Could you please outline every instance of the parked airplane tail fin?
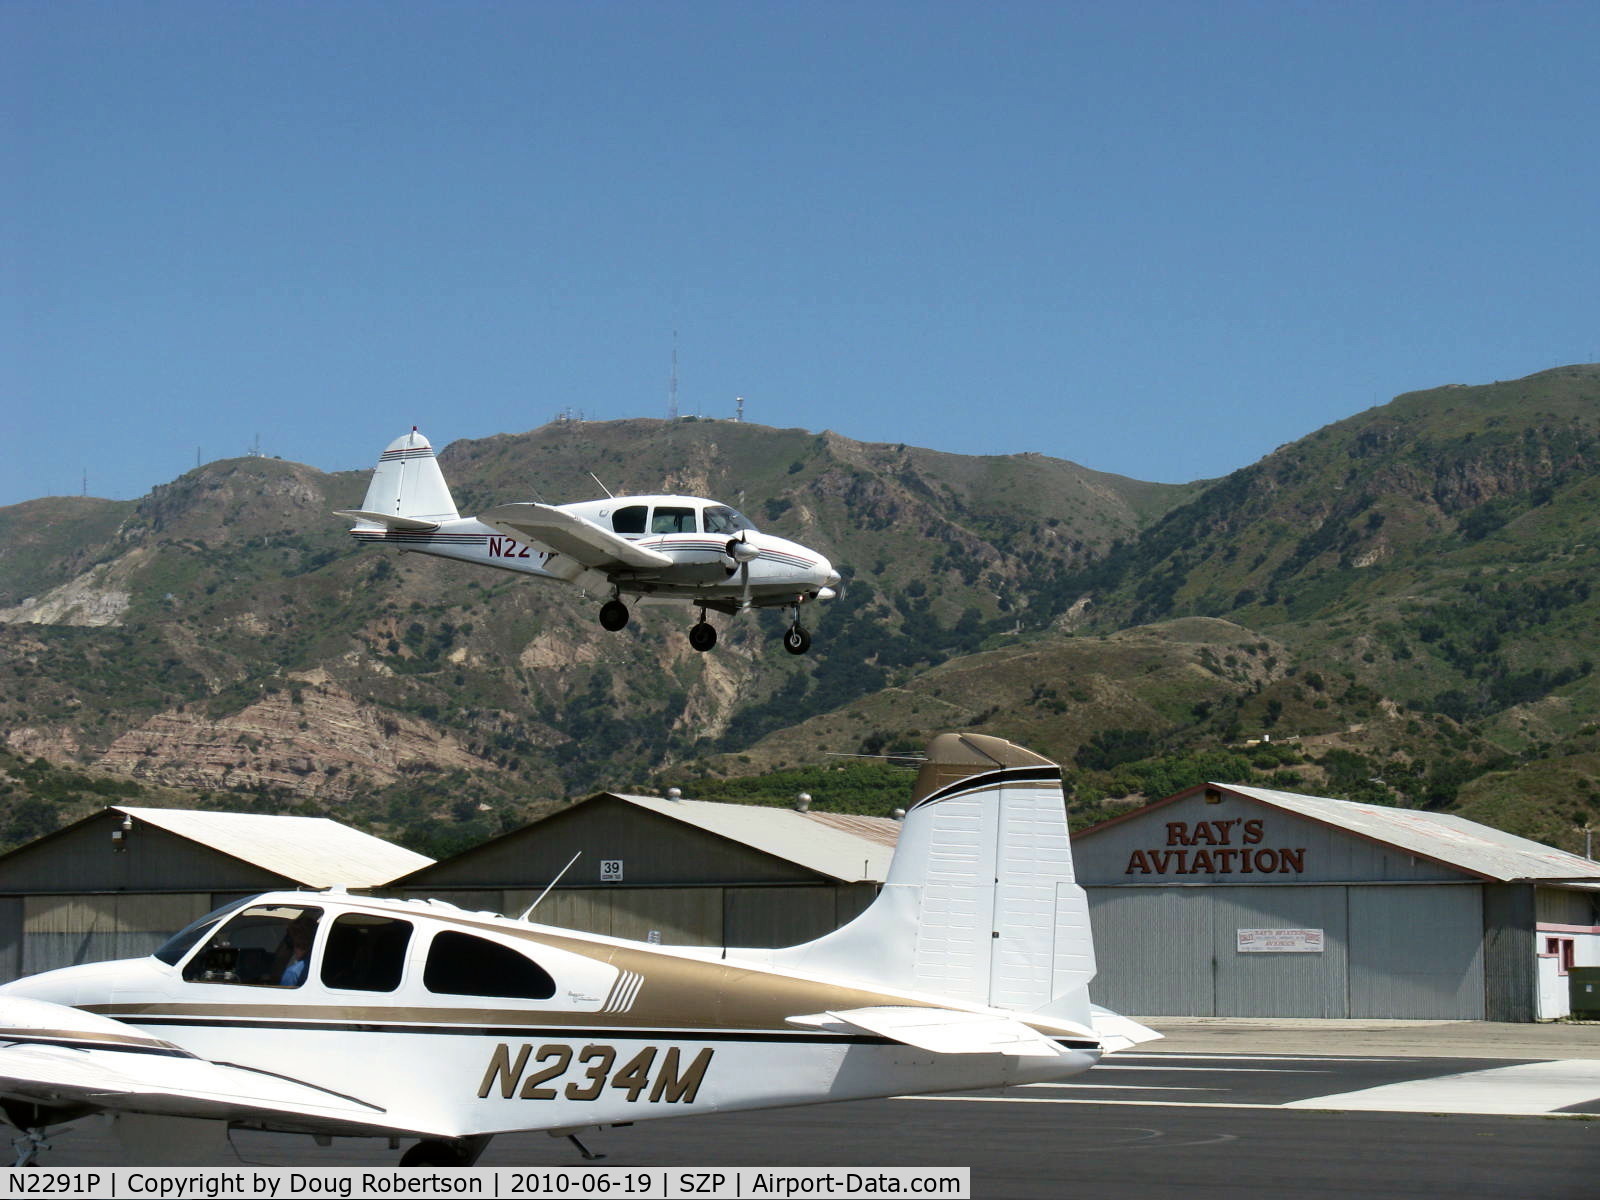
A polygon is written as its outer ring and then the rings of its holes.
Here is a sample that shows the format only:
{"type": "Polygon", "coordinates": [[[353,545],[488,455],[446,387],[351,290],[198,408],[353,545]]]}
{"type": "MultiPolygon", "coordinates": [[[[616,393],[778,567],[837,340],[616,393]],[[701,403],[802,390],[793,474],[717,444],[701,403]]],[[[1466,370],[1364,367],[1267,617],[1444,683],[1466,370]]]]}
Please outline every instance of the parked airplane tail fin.
{"type": "Polygon", "coordinates": [[[342,510],[336,514],[398,530],[423,531],[458,518],[458,513],[429,441],[414,428],[410,432],[395,440],[384,450],[373,473],[364,502],[359,510],[342,510]]]}
{"type": "Polygon", "coordinates": [[[774,952],[774,961],[796,968],[909,991],[1094,1026],[1094,1015],[1086,990],[1096,968],[1085,893],[1075,880],[1059,768],[1046,758],[997,737],[949,732],[931,740],[883,890],[869,908],[848,925],[811,943],[774,952]]]}

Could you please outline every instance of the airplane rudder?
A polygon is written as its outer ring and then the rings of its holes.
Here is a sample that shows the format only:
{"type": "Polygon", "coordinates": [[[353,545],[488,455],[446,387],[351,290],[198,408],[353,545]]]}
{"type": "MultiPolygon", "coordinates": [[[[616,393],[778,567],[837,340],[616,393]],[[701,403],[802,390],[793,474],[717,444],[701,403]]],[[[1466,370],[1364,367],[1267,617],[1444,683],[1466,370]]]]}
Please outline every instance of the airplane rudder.
{"type": "Polygon", "coordinates": [[[396,439],[384,450],[375,469],[363,507],[369,511],[436,521],[455,520],[459,515],[429,441],[414,428],[411,432],[396,439]]]}

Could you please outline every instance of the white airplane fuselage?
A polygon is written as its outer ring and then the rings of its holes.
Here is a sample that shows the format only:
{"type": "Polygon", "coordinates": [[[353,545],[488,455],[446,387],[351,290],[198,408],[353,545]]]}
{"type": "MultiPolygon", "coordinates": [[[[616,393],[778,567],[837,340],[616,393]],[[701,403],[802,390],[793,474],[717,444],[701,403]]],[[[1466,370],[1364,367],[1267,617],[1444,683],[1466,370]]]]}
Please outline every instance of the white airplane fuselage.
{"type": "MultiPolygon", "coordinates": [[[[453,909],[450,905],[291,891],[255,897],[242,911],[276,905],[317,909],[320,927],[306,980],[293,988],[194,978],[206,937],[173,964],[152,957],[64,968],[0,986],[0,1022],[14,997],[45,1001],[101,1015],[205,1059],[288,1077],[341,1096],[383,1106],[381,1125],[435,1138],[457,1138],[515,1130],[580,1128],[696,1114],[1064,1079],[1094,1066],[1102,1050],[1090,1032],[1059,1034],[1059,1058],[942,1054],[858,1032],[796,1027],[786,1016],[871,1005],[936,1006],[938,999],[807,978],[719,957],[722,952],[658,947],[453,909]],[[430,987],[429,945],[439,933],[455,933],[507,945],[536,957],[555,983],[548,999],[451,997],[430,987]],[[412,930],[398,986],[383,994],[329,985],[339,966],[325,955],[339,918],[406,922],[412,930]]],[[[293,1130],[293,1118],[273,1124],[293,1130]]]]}
{"type": "Polygon", "coordinates": [[[88,1111],[162,1122],[276,1129],[331,1136],[417,1136],[401,1165],[471,1165],[494,1134],[517,1130],[571,1131],[669,1117],[1062,1080],[1085,1071],[1105,1055],[1160,1035],[1089,1002],[1094,957],[1086,894],[1074,879],[1059,767],[998,737],[951,732],[930,741],[880,894],[854,920],[810,942],[775,949],[663,946],[581,932],[430,901],[357,896],[345,890],[267,892],[207,914],[145,958],[64,968],[0,985],[0,1112],[21,1130],[29,1154],[46,1144],[38,1134],[88,1111]]]}
{"type": "Polygon", "coordinates": [[[608,596],[599,613],[600,625],[614,633],[628,624],[630,614],[622,597],[698,606],[701,617],[688,636],[693,649],[704,653],[716,644],[718,633],[706,618],[708,609],[728,614],[766,607],[788,608],[792,620],[783,640],[786,651],[802,655],[810,646],[810,635],[800,623],[801,606],[833,597],[841,576],[823,555],[794,541],[759,532],[741,512],[705,498],[670,494],[621,496],[562,505],[526,502],[502,504],[472,517],[459,514],[429,441],[414,428],[385,448],[372,475],[362,507],[337,513],[355,519],[350,533],[357,541],[439,556],[572,584],[593,595],[608,596]]]}
{"type": "MultiPolygon", "coordinates": [[[[739,605],[747,595],[752,606],[786,605],[813,600],[840,580],[830,561],[815,551],[782,537],[747,528],[738,537],[758,553],[748,563],[748,584],[743,577],[744,564],[729,561],[729,533],[680,532],[620,535],[646,549],[658,551],[673,560],[671,568],[614,569],[606,580],[583,581],[583,566],[533,541],[510,536],[474,517],[459,517],[430,530],[356,529],[351,535],[362,544],[382,545],[564,582],[589,583],[590,589],[603,592],[611,585],[642,597],[739,605]]],[[[635,506],[686,509],[698,515],[718,506],[701,498],[663,495],[625,497],[555,506],[609,528],[612,515],[620,508],[635,506]]]]}

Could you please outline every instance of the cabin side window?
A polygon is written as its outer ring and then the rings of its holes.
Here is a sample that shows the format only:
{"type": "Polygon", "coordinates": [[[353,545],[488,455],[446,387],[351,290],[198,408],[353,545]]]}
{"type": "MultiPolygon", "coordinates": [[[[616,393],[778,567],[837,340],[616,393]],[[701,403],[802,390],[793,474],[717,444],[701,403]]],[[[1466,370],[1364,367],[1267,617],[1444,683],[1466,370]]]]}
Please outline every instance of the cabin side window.
{"type": "Polygon", "coordinates": [[[321,980],[327,988],[376,992],[392,992],[399,986],[413,927],[409,921],[371,914],[347,913],[339,916],[331,923],[322,957],[321,980]]]}
{"type": "Polygon", "coordinates": [[[538,999],[548,999],[555,994],[555,982],[547,971],[515,949],[474,935],[448,931],[437,934],[429,948],[424,975],[425,988],[432,993],[538,999]]]}
{"type": "Polygon", "coordinates": [[[313,907],[274,904],[249,907],[222,926],[187,964],[182,975],[186,981],[297,988],[305,982],[322,909],[313,907]]]}
{"type": "Polygon", "coordinates": [[[655,508],[651,524],[651,532],[655,534],[694,533],[699,532],[696,510],[688,507],[677,507],[659,506],[655,508]]]}
{"type": "Polygon", "coordinates": [[[612,517],[612,530],[619,534],[645,534],[648,510],[646,505],[629,505],[616,510],[612,517]]]}

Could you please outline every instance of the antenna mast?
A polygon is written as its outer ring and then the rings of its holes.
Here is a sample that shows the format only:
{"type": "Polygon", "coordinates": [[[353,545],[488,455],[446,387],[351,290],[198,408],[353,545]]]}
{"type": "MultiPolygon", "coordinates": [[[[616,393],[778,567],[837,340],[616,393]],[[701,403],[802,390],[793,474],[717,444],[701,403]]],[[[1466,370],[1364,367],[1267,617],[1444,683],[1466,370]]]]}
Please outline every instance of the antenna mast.
{"type": "Polygon", "coordinates": [[[668,410],[667,418],[669,422],[676,422],[678,418],[677,386],[678,382],[678,361],[677,332],[674,328],[672,336],[671,369],[669,380],[669,387],[668,410]]]}

